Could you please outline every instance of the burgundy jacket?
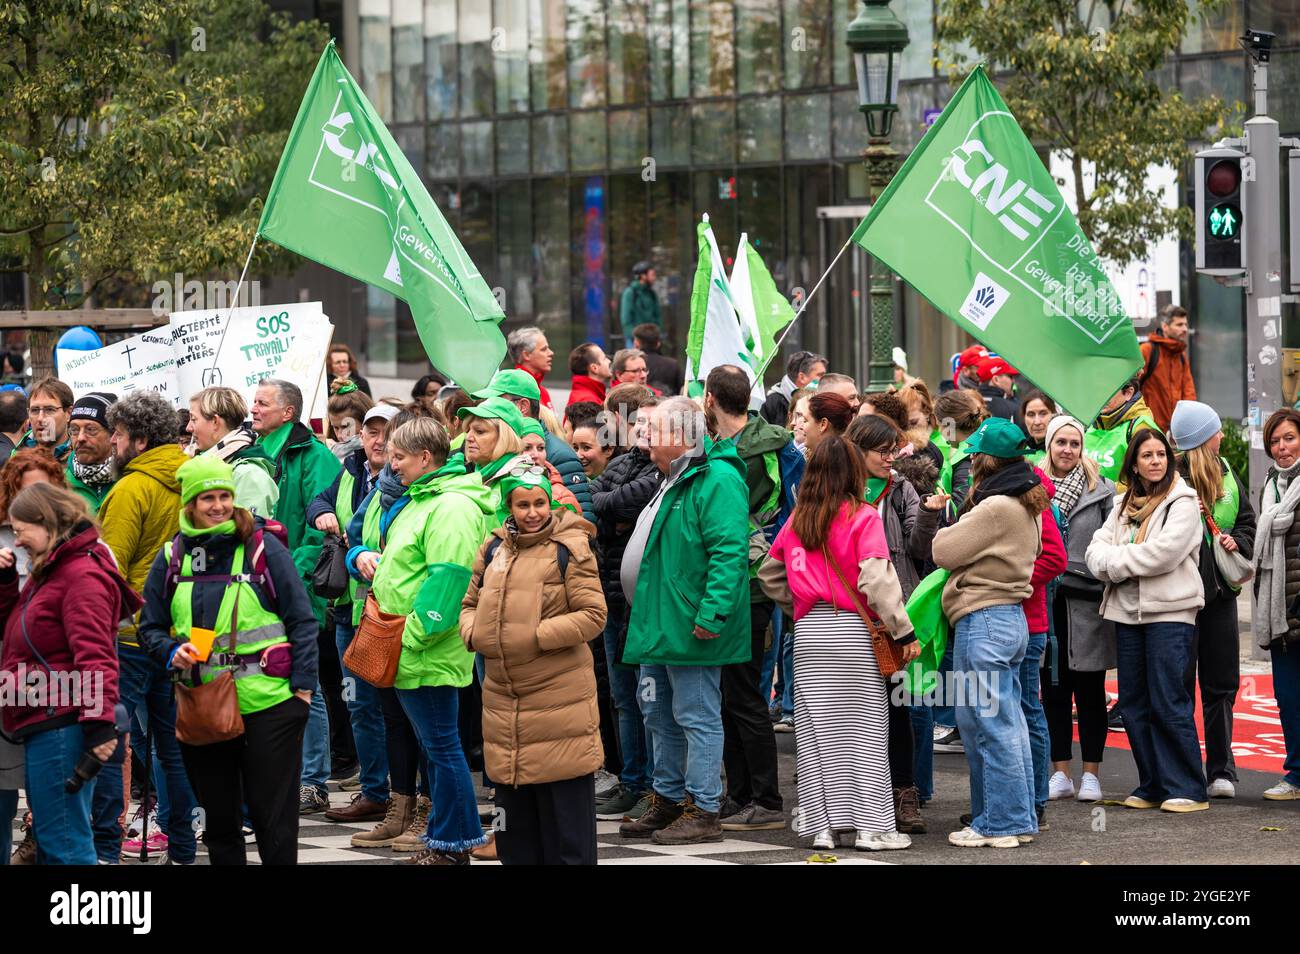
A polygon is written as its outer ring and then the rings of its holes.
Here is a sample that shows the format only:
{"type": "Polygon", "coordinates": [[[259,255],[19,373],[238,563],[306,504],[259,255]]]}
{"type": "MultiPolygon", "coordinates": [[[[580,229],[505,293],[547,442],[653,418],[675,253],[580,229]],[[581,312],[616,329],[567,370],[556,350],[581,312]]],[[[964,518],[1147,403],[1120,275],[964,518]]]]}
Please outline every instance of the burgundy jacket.
{"type": "MultiPolygon", "coordinates": [[[[1048,611],[1046,601],[1046,588],[1051,581],[1065,572],[1067,565],[1066,549],[1051,507],[1042,513],[1041,551],[1036,559],[1031,577],[1032,595],[1021,604],[1031,634],[1045,633],[1049,630],[1048,611]]],[[[1055,494],[1054,484],[1044,472],[1035,466],[1035,471],[1039,476],[1051,499],[1055,494]]]]}
{"type": "Polygon", "coordinates": [[[15,738],[82,722],[87,749],[114,737],[114,709],[118,701],[118,665],[117,634],[120,620],[141,608],[141,600],[128,586],[119,572],[110,549],[101,540],[94,525],[86,521],[75,528],[73,536],[57,547],[43,567],[32,575],[20,593],[15,570],[0,571],[0,622],[4,631],[0,665],[4,679],[18,681],[20,673],[43,673],[47,668],[57,676],[47,683],[56,686],[60,672],[90,674],[90,680],[80,683],[78,705],[65,692],[47,700],[58,705],[5,705],[2,714],[4,731],[15,738]]]}

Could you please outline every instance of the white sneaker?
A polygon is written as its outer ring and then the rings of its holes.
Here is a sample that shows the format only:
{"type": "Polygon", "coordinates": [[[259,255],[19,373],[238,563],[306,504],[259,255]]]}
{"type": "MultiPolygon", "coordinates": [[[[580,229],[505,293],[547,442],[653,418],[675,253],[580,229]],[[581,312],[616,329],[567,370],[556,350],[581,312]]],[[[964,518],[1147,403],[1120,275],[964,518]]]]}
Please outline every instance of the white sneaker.
{"type": "Polygon", "coordinates": [[[1300,788],[1283,779],[1263,793],[1264,798],[1270,800],[1300,800],[1300,788]]]}
{"type": "Polygon", "coordinates": [[[1075,789],[1073,781],[1063,771],[1056,771],[1049,780],[1049,800],[1058,800],[1071,798],[1075,796],[1075,789]]]}
{"type": "Polygon", "coordinates": [[[602,768],[597,770],[595,774],[595,792],[598,798],[612,791],[619,783],[619,778],[611,773],[602,768]]]}
{"type": "Polygon", "coordinates": [[[908,835],[895,831],[881,833],[879,832],[858,831],[854,845],[855,849],[862,851],[895,850],[905,849],[911,846],[912,841],[908,835]]]}
{"type": "Polygon", "coordinates": [[[1081,802],[1096,802],[1103,800],[1103,794],[1097,775],[1086,771],[1082,776],[1076,799],[1081,802]]]}
{"type": "Polygon", "coordinates": [[[1001,836],[983,836],[969,826],[960,831],[951,833],[948,840],[950,845],[958,847],[976,847],[1017,848],[1021,843],[1017,835],[1001,836]]]}
{"type": "Polygon", "coordinates": [[[1230,799],[1235,798],[1235,786],[1231,780],[1223,778],[1219,778],[1214,780],[1208,787],[1208,797],[1216,799],[1230,799]]]}
{"type": "Polygon", "coordinates": [[[837,847],[835,835],[832,830],[827,829],[815,836],[813,840],[812,847],[819,850],[833,850],[837,847]]]}
{"type": "Polygon", "coordinates": [[[1189,798],[1178,797],[1167,799],[1160,804],[1161,811],[1177,813],[1187,813],[1205,810],[1209,808],[1209,802],[1198,802],[1189,798]]]}

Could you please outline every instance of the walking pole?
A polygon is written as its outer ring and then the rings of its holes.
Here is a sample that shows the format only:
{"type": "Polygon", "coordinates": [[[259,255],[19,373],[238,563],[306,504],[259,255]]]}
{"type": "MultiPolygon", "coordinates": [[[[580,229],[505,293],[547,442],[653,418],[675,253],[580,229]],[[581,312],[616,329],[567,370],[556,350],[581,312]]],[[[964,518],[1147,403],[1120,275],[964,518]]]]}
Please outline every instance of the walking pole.
{"type": "Polygon", "coordinates": [[[153,720],[146,718],[146,728],[145,732],[146,752],[144,763],[145,768],[141,803],[143,818],[139,859],[143,863],[147,863],[148,857],[148,833],[150,785],[152,780],[153,736],[153,720]]]}

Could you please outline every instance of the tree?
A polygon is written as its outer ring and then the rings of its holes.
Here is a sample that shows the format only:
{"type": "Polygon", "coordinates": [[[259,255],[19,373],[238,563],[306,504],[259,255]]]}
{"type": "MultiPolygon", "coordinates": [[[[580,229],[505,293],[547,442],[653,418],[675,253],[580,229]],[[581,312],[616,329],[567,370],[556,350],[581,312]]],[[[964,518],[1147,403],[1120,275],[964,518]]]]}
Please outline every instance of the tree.
{"type": "MultiPolygon", "coordinates": [[[[1219,97],[1189,102],[1178,91],[1162,91],[1155,75],[1179,46],[1192,18],[1185,0],[940,0],[935,36],[942,44],[971,46],[995,73],[1003,96],[1028,137],[1037,145],[1063,153],[1072,166],[1079,224],[1101,256],[1121,266],[1145,254],[1148,243],[1168,235],[1191,236],[1193,221],[1190,208],[1167,209],[1145,187],[1147,168],[1153,164],[1180,167],[1187,157],[1187,142],[1204,138],[1209,128],[1225,123],[1228,110],[1219,97]],[[1089,188],[1084,176],[1085,163],[1095,166],[1095,183],[1089,188]]],[[[955,80],[972,58],[958,53],[953,66],[955,80]]],[[[1202,0],[1202,15],[1223,7],[1223,0],[1202,0]]]]}
{"type": "MultiPolygon", "coordinates": [[[[328,36],[316,22],[293,23],[258,0],[12,0],[0,5],[0,221],[0,263],[28,276],[33,307],[76,307],[91,296],[118,296],[141,304],[154,280],[235,272],[241,268],[303,90],[328,36]]],[[[266,271],[286,267],[295,259],[269,242],[258,246],[257,267],[266,271]]]]}

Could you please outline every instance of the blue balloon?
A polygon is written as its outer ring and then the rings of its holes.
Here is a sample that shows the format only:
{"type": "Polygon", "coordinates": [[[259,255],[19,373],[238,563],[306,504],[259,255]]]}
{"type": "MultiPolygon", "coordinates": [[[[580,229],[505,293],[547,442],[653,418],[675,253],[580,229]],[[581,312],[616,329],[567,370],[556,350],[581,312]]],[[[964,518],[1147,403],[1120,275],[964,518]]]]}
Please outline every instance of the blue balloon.
{"type": "Polygon", "coordinates": [[[86,326],[76,326],[69,329],[61,336],[56,345],[56,349],[61,349],[85,351],[96,350],[103,347],[103,342],[94,330],[86,326]]]}

